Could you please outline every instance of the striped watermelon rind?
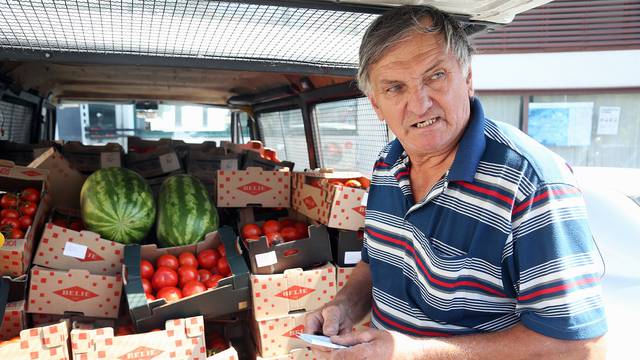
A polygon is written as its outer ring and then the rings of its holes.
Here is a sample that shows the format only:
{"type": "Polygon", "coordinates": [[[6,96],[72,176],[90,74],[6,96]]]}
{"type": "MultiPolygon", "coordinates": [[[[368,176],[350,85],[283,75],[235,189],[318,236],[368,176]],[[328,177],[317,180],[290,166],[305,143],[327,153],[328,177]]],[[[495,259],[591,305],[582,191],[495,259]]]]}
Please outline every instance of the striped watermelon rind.
{"type": "Polygon", "coordinates": [[[103,238],[125,244],[138,243],[144,239],[155,221],[156,209],[151,188],[142,176],[125,168],[112,167],[98,170],[88,177],[82,187],[80,196],[81,206],[81,216],[88,230],[98,233],[103,238]]]}
{"type": "Polygon", "coordinates": [[[213,204],[205,187],[198,179],[190,175],[183,174],[171,176],[162,183],[158,199],[158,210],[157,237],[161,246],[169,247],[193,244],[202,240],[207,233],[217,230],[219,223],[217,210],[213,204]]]}

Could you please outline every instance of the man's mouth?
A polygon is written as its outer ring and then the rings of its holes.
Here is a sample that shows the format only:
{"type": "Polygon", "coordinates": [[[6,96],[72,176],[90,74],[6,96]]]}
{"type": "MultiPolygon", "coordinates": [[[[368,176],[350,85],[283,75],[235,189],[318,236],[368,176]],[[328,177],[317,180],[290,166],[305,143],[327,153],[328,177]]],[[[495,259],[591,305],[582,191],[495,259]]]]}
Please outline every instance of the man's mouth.
{"type": "Polygon", "coordinates": [[[432,125],[438,121],[442,119],[441,118],[440,116],[436,116],[434,117],[412,125],[413,126],[419,128],[423,128],[432,125]]]}

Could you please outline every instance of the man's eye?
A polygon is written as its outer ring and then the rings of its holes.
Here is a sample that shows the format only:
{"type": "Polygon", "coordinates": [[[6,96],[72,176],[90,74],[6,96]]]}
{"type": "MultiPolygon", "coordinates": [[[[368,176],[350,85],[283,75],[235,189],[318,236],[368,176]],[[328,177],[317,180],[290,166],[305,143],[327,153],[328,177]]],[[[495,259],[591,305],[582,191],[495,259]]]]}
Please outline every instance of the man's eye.
{"type": "Polygon", "coordinates": [[[401,85],[395,85],[388,87],[386,90],[387,93],[396,93],[400,91],[401,89],[401,85]]]}
{"type": "Polygon", "coordinates": [[[439,80],[445,77],[445,72],[443,71],[438,71],[432,75],[430,79],[433,80],[439,80]]]}

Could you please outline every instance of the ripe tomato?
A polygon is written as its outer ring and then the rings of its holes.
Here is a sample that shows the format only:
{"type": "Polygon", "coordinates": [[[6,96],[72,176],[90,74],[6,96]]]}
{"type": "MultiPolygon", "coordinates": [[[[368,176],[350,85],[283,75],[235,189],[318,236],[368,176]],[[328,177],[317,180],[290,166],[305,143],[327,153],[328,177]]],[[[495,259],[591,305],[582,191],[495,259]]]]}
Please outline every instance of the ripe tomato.
{"type": "Polygon", "coordinates": [[[226,257],[226,250],[224,244],[220,244],[217,249],[217,250],[221,256],[222,257],[226,257]]]}
{"type": "Polygon", "coordinates": [[[123,336],[130,335],[134,333],[134,329],[132,325],[130,324],[126,324],[128,325],[121,325],[117,327],[115,332],[115,336],[123,336]]]}
{"type": "Polygon", "coordinates": [[[213,274],[210,279],[208,279],[205,283],[205,285],[208,289],[217,287],[218,284],[221,279],[223,279],[223,277],[221,275],[217,274],[213,274]]]}
{"type": "Polygon", "coordinates": [[[261,228],[258,225],[250,223],[251,224],[246,224],[242,227],[241,232],[241,234],[242,238],[247,239],[257,239],[261,236],[263,235],[261,228]]]}
{"type": "Polygon", "coordinates": [[[170,287],[165,287],[159,290],[156,295],[156,298],[164,298],[167,302],[171,302],[176,301],[182,298],[183,296],[182,292],[179,288],[168,286],[170,287]]]}
{"type": "Polygon", "coordinates": [[[146,296],[148,302],[153,301],[157,300],[156,299],[156,298],[153,294],[147,293],[145,293],[145,297],[146,296]]]}
{"type": "Polygon", "coordinates": [[[179,267],[179,262],[177,258],[173,255],[169,254],[162,254],[156,261],[156,267],[159,268],[162,266],[170,268],[176,271],[179,267]]]}
{"type": "Polygon", "coordinates": [[[172,269],[167,267],[159,267],[153,275],[151,282],[154,290],[156,291],[165,287],[175,287],[178,283],[178,276],[176,272],[172,269]]]}
{"type": "Polygon", "coordinates": [[[200,282],[196,280],[194,280],[187,283],[183,286],[182,287],[182,292],[184,297],[190,296],[196,294],[203,292],[207,290],[206,286],[200,282]]]}
{"type": "Polygon", "coordinates": [[[285,243],[286,242],[291,241],[299,239],[298,236],[298,230],[293,226],[289,226],[283,228],[280,233],[285,243]]]}
{"type": "Polygon", "coordinates": [[[349,179],[351,180],[347,180],[344,184],[345,186],[355,188],[362,188],[362,186],[361,182],[355,179],[349,179]]]}
{"type": "Polygon", "coordinates": [[[20,228],[20,224],[17,218],[2,218],[2,220],[0,220],[0,226],[4,227],[15,228],[20,228]]]}
{"type": "Polygon", "coordinates": [[[203,283],[210,279],[211,278],[213,274],[212,275],[211,271],[204,269],[199,269],[198,272],[198,281],[202,282],[203,283]]]}
{"type": "Polygon", "coordinates": [[[144,278],[141,279],[143,289],[146,294],[152,294],[153,291],[151,283],[148,279],[144,278]]]}
{"type": "Polygon", "coordinates": [[[0,200],[0,207],[5,208],[15,208],[17,207],[18,199],[16,195],[11,193],[5,193],[0,200]]]}
{"type": "Polygon", "coordinates": [[[145,279],[152,279],[152,278],[154,274],[154,268],[150,261],[145,260],[141,260],[140,269],[140,276],[145,279]]]}
{"type": "Polygon", "coordinates": [[[218,274],[222,276],[222,277],[226,277],[230,275],[231,271],[228,262],[226,258],[222,258],[218,261],[217,266],[218,274]]]}
{"type": "Polygon", "coordinates": [[[24,238],[25,234],[24,232],[17,227],[15,227],[11,229],[8,236],[6,237],[9,239],[20,239],[24,238]]]}
{"type": "Polygon", "coordinates": [[[37,209],[37,207],[36,203],[32,202],[26,202],[19,206],[20,213],[24,215],[32,216],[36,213],[37,209]]]}
{"type": "Polygon", "coordinates": [[[270,246],[276,245],[283,242],[283,240],[282,235],[278,232],[274,232],[266,234],[267,244],[267,246],[272,247],[270,246]]]}
{"type": "Polygon", "coordinates": [[[28,201],[36,203],[40,200],[40,191],[34,188],[26,188],[20,193],[20,198],[25,201],[28,201]]]}
{"type": "Polygon", "coordinates": [[[33,221],[32,217],[24,215],[18,218],[18,221],[20,225],[21,229],[26,231],[29,227],[30,226],[32,225],[33,221]]]}
{"type": "Polygon", "coordinates": [[[69,229],[76,231],[81,231],[85,229],[84,225],[81,220],[77,220],[72,222],[69,224],[69,229]]]}
{"type": "Polygon", "coordinates": [[[180,267],[185,266],[192,266],[197,268],[198,267],[198,263],[197,259],[193,253],[184,251],[186,252],[182,252],[178,257],[180,267]]]}
{"type": "Polygon", "coordinates": [[[337,179],[330,179],[329,178],[328,183],[331,184],[338,186],[343,186],[344,184],[341,180],[337,179]]]}
{"type": "Polygon", "coordinates": [[[276,220],[268,220],[266,221],[265,221],[262,227],[263,232],[266,236],[267,235],[271,233],[278,232],[280,231],[281,227],[280,223],[276,220]]]}
{"type": "Polygon", "coordinates": [[[68,228],[69,226],[68,222],[65,219],[61,218],[56,218],[58,219],[54,219],[52,222],[54,225],[59,226],[64,228],[68,228]]]}
{"type": "Polygon", "coordinates": [[[294,225],[295,223],[295,221],[289,218],[287,218],[280,220],[281,229],[282,228],[289,227],[294,225]]]}
{"type": "Polygon", "coordinates": [[[297,232],[297,239],[301,239],[309,237],[308,228],[308,224],[306,224],[302,222],[295,222],[294,226],[297,232]]]}
{"type": "Polygon", "coordinates": [[[20,217],[20,213],[17,210],[13,209],[4,209],[0,211],[0,218],[12,218],[16,219],[20,217]]]}
{"type": "Polygon", "coordinates": [[[180,287],[182,287],[187,283],[193,281],[197,281],[198,279],[198,271],[197,267],[193,266],[181,266],[178,270],[179,283],[180,287]]]}
{"type": "Polygon", "coordinates": [[[213,249],[207,249],[198,253],[197,257],[200,267],[209,270],[213,269],[216,265],[221,257],[217,250],[213,249]]]}

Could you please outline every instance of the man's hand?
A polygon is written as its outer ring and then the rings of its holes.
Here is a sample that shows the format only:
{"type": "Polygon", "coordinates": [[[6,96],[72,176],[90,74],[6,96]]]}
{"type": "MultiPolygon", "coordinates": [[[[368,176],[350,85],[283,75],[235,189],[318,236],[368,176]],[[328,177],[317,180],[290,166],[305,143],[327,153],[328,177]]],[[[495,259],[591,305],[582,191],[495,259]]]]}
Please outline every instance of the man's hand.
{"type": "Polygon", "coordinates": [[[388,359],[407,360],[416,358],[422,351],[421,342],[403,334],[395,332],[371,329],[358,333],[349,333],[338,336],[332,336],[331,341],[337,344],[348,346],[346,349],[333,350],[316,346],[312,346],[315,355],[320,359],[377,359],[384,360],[388,359]]]}
{"type": "Polygon", "coordinates": [[[339,302],[332,301],[320,309],[309,313],[305,318],[305,332],[311,334],[322,334],[326,336],[332,336],[346,334],[353,328],[354,322],[348,314],[348,310],[345,305],[339,302]]]}

